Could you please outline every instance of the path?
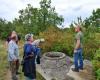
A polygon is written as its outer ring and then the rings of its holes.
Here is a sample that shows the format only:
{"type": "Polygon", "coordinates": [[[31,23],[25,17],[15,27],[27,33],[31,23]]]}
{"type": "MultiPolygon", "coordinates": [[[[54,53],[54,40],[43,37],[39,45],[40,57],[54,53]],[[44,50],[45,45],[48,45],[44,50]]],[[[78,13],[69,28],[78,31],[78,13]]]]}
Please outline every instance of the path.
{"type": "Polygon", "coordinates": [[[6,80],[11,80],[11,74],[8,68],[6,75],[6,80]]]}
{"type": "MultiPolygon", "coordinates": [[[[11,77],[11,73],[9,69],[8,68],[6,75],[5,80],[12,80],[11,77]]],[[[20,80],[18,75],[17,74],[18,80],[20,80]]]]}
{"type": "MultiPolygon", "coordinates": [[[[41,65],[36,65],[37,67],[37,71],[41,74],[42,74],[43,77],[47,80],[51,80],[51,77],[45,74],[41,67],[39,66],[41,65]]],[[[11,80],[11,73],[9,69],[7,71],[5,80],[11,80]]]]}

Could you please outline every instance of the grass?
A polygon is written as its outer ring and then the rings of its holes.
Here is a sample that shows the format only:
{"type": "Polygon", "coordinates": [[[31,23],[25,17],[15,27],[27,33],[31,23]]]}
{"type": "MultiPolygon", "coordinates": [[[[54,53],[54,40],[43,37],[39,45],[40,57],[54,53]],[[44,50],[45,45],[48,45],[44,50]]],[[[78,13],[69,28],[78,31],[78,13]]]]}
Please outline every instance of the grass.
{"type": "MultiPolygon", "coordinates": [[[[4,46],[5,43],[2,41],[0,41],[0,80],[9,80],[7,78],[8,64],[7,58],[7,54],[6,50],[4,46]]],[[[19,76],[20,80],[26,80],[24,78],[24,74],[23,76],[21,65],[19,70],[21,73],[19,76]]],[[[41,75],[37,72],[37,80],[45,80],[41,75]]],[[[20,57],[22,57],[22,52],[23,52],[21,47],[20,52],[20,57]]],[[[22,44],[21,43],[21,45],[22,45],[22,44]]],[[[8,74],[9,74],[9,73],[8,72],[8,74]]]]}
{"type": "Polygon", "coordinates": [[[5,77],[7,69],[7,63],[8,65],[7,60],[7,55],[6,51],[3,46],[3,42],[0,41],[0,80],[4,80],[6,76],[5,77]]]}

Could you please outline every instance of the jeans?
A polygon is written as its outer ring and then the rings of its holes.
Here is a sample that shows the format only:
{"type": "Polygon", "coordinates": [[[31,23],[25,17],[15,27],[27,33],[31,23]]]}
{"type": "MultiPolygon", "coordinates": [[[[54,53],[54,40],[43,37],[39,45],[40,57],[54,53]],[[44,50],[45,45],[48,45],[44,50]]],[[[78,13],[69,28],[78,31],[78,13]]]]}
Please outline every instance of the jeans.
{"type": "Polygon", "coordinates": [[[31,79],[27,77],[25,77],[25,80],[37,80],[35,79],[31,79]]]}
{"type": "Polygon", "coordinates": [[[82,48],[77,49],[77,51],[78,52],[74,53],[74,61],[75,69],[80,70],[78,69],[83,69],[83,61],[82,52],[82,48]]]}
{"type": "Polygon", "coordinates": [[[37,54],[36,61],[37,64],[40,64],[40,60],[41,52],[41,48],[37,48],[36,51],[37,54]]]}
{"type": "Polygon", "coordinates": [[[37,46],[36,51],[36,55],[39,56],[41,55],[41,48],[38,48],[37,46]]]}

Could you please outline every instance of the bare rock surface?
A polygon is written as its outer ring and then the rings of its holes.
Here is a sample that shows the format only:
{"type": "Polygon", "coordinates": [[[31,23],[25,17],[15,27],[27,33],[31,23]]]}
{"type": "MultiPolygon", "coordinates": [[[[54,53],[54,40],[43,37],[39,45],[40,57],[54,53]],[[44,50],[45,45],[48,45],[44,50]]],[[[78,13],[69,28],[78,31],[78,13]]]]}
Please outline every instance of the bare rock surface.
{"type": "Polygon", "coordinates": [[[79,71],[80,72],[74,72],[70,69],[75,67],[74,66],[74,65],[71,64],[72,59],[64,54],[65,53],[57,52],[48,52],[44,54],[41,59],[41,64],[39,65],[37,65],[37,71],[47,80],[95,80],[93,72],[92,63],[88,60],[84,60],[84,69],[79,71]]]}
{"type": "MultiPolygon", "coordinates": [[[[95,80],[94,76],[93,71],[92,63],[90,61],[86,60],[84,60],[84,69],[79,71],[80,72],[73,72],[71,69],[72,68],[74,68],[74,65],[71,66],[69,73],[67,75],[74,78],[74,80],[95,80]]],[[[67,79],[66,78],[66,80],[67,80],[67,79]]]]}

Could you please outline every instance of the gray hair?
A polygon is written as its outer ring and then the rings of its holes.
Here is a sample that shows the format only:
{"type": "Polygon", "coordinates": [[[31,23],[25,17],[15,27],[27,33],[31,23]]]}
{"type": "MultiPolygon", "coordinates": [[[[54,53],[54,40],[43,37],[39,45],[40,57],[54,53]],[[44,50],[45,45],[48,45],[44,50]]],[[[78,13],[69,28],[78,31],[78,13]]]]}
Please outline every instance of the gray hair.
{"type": "Polygon", "coordinates": [[[33,37],[33,34],[26,34],[25,37],[25,41],[29,41],[30,38],[33,37]]]}

